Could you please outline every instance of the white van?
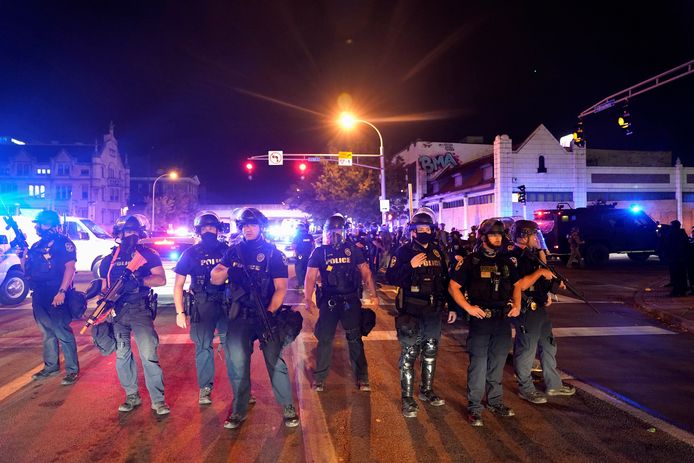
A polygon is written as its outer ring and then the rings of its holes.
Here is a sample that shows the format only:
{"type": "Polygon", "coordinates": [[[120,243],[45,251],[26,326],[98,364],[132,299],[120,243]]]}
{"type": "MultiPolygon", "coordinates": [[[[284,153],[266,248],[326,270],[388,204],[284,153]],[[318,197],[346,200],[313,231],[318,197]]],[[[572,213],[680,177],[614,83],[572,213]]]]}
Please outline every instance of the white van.
{"type": "MultiPolygon", "coordinates": [[[[101,227],[89,219],[71,216],[60,217],[66,234],[75,244],[77,256],[76,268],[77,272],[92,272],[96,277],[101,259],[111,253],[111,249],[115,244],[113,237],[101,227]]],[[[13,218],[26,236],[29,246],[39,240],[32,217],[20,215],[13,218]]]]}

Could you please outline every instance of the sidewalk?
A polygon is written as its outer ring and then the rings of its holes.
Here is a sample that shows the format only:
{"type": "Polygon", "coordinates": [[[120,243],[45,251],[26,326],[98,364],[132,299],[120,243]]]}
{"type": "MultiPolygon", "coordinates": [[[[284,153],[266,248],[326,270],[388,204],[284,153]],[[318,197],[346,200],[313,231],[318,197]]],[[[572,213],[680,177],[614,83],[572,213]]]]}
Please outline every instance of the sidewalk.
{"type": "Polygon", "coordinates": [[[665,279],[654,283],[649,287],[638,290],[635,294],[634,298],[636,305],[639,309],[660,320],[680,330],[694,333],[694,296],[678,297],[670,297],[669,294],[672,288],[663,286],[669,282],[665,279]]]}

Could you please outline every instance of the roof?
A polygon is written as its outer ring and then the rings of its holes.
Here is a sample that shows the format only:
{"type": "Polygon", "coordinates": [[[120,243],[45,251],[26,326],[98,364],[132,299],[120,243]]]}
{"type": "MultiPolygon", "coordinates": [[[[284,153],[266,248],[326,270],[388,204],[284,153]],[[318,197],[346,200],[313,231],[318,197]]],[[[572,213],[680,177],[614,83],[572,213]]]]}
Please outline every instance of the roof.
{"type": "Polygon", "coordinates": [[[474,160],[449,170],[446,176],[435,180],[440,183],[439,191],[425,196],[426,197],[436,196],[448,193],[467,190],[486,185],[492,185],[495,178],[483,179],[483,170],[480,168],[486,164],[493,164],[493,154],[491,154],[474,160]],[[455,180],[456,174],[461,174],[462,178],[462,183],[459,187],[455,185],[455,180]]]}
{"type": "Polygon", "coordinates": [[[95,145],[79,144],[29,144],[25,145],[5,144],[0,144],[0,158],[9,159],[18,155],[23,152],[27,153],[31,157],[35,158],[38,163],[48,163],[62,151],[66,152],[78,162],[85,163],[91,163],[92,157],[96,154],[95,145]]]}

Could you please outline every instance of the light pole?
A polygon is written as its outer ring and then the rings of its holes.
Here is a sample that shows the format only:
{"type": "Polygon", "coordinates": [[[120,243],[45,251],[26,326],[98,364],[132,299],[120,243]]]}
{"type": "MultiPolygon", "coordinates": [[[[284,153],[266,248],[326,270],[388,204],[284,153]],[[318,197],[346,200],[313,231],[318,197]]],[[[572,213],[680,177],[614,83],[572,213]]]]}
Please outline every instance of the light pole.
{"type": "Polygon", "coordinates": [[[155,199],[155,189],[157,181],[162,178],[167,176],[174,180],[178,179],[178,174],[176,171],[172,171],[161,175],[155,179],[153,183],[152,194],[152,210],[150,226],[153,233],[154,229],[154,221],[155,199]]]}
{"type": "MultiPolygon", "coordinates": [[[[354,116],[348,113],[342,113],[339,120],[339,124],[344,128],[349,129],[353,128],[356,123],[362,123],[367,125],[374,129],[378,135],[380,143],[379,149],[380,171],[380,200],[385,200],[386,198],[385,162],[384,155],[384,146],[382,134],[375,125],[365,120],[355,118],[354,116]]],[[[382,213],[382,224],[387,224],[387,210],[382,213]]],[[[379,210],[380,208],[380,201],[379,202],[379,210]]]]}

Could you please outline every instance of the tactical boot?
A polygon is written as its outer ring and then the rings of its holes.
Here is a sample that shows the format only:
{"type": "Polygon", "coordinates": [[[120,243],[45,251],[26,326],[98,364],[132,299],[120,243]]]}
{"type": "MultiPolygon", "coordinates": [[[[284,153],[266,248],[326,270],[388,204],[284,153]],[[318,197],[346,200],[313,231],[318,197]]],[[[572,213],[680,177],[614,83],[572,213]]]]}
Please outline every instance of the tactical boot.
{"type": "Polygon", "coordinates": [[[208,405],[212,403],[211,396],[211,394],[212,388],[208,386],[201,388],[199,392],[199,404],[202,405],[208,405]]]}
{"type": "Polygon", "coordinates": [[[359,391],[368,392],[372,391],[368,380],[359,380],[357,384],[359,391]]]}
{"type": "Polygon", "coordinates": [[[533,391],[525,392],[521,391],[518,393],[519,397],[525,400],[535,404],[540,404],[547,403],[547,399],[543,393],[537,390],[531,390],[533,391]]]}
{"type": "Polygon", "coordinates": [[[503,404],[492,405],[488,404],[487,409],[494,414],[503,417],[510,417],[515,416],[515,412],[511,408],[507,407],[503,404]]]}
{"type": "Polygon", "coordinates": [[[557,389],[549,389],[546,391],[547,395],[552,396],[570,396],[574,395],[576,391],[575,387],[568,385],[563,385],[557,389]]]}
{"type": "Polygon", "coordinates": [[[235,429],[241,426],[242,422],[247,418],[247,415],[242,415],[235,413],[231,413],[227,418],[224,424],[224,428],[231,429],[235,429]]]}
{"type": "Polygon", "coordinates": [[[286,427],[295,427],[299,425],[299,419],[295,409],[293,405],[288,405],[283,408],[284,423],[286,427]]]}
{"type": "Polygon", "coordinates": [[[55,376],[59,374],[59,370],[48,370],[45,368],[38,372],[33,375],[32,376],[32,380],[35,381],[42,380],[52,376],[55,376]]]}
{"type": "Polygon", "coordinates": [[[445,400],[437,396],[431,389],[424,391],[420,391],[419,398],[424,402],[426,402],[433,406],[441,406],[445,404],[445,400]]]}
{"type": "Polygon", "coordinates": [[[127,395],[124,403],[119,406],[118,411],[123,412],[130,412],[136,407],[140,405],[142,401],[140,396],[137,392],[136,394],[127,395]]]}
{"type": "Polygon", "coordinates": [[[409,418],[413,418],[417,416],[418,409],[418,405],[412,397],[402,397],[402,412],[404,417],[409,418]]]}
{"type": "Polygon", "coordinates": [[[323,392],[325,388],[325,382],[322,380],[315,380],[312,386],[315,391],[318,392],[323,392]]]}
{"type": "Polygon", "coordinates": [[[61,385],[71,385],[75,383],[78,379],[79,377],[78,373],[68,373],[63,379],[61,382],[61,385]]]}
{"type": "Polygon", "coordinates": [[[167,404],[163,401],[159,401],[161,402],[156,402],[151,405],[152,410],[156,411],[157,415],[166,415],[170,413],[170,409],[167,404]]]}

